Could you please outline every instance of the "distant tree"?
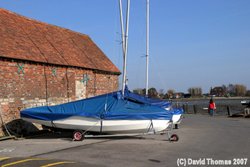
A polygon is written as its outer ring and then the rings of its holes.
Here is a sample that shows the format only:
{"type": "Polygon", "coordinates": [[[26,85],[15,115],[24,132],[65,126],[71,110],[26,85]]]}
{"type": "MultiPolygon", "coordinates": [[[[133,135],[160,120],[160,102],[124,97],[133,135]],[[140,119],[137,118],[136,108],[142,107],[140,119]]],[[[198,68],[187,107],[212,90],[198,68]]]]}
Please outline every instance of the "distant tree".
{"type": "Polygon", "coordinates": [[[143,95],[143,89],[139,88],[135,89],[134,88],[133,93],[135,93],[141,95],[143,95]]]}
{"type": "Polygon", "coordinates": [[[241,84],[229,84],[227,88],[227,94],[230,96],[245,96],[247,92],[246,86],[241,84]]]}
{"type": "Polygon", "coordinates": [[[175,91],[174,89],[169,89],[167,90],[168,98],[173,98],[175,91]]]}
{"type": "Polygon", "coordinates": [[[227,88],[227,94],[230,96],[236,96],[236,92],[235,85],[231,84],[229,84],[227,88]]]}
{"type": "Polygon", "coordinates": [[[158,94],[157,90],[153,87],[149,89],[148,92],[148,97],[154,98],[158,98],[159,97],[158,94]]]}
{"type": "Polygon", "coordinates": [[[193,97],[198,97],[202,96],[202,88],[198,87],[191,87],[193,88],[189,88],[188,91],[191,95],[193,97]]]}
{"type": "MultiPolygon", "coordinates": [[[[148,97],[154,98],[158,98],[158,96],[159,98],[158,93],[156,89],[152,87],[153,88],[148,89],[148,97]]],[[[134,89],[133,92],[134,93],[142,95],[146,95],[146,89],[144,88],[145,89],[136,88],[138,89],[134,89]]]]}
{"type": "Polygon", "coordinates": [[[226,93],[227,91],[227,86],[223,84],[222,87],[224,92],[226,93]]]}
{"type": "Polygon", "coordinates": [[[213,87],[210,87],[210,94],[209,92],[210,96],[213,89],[213,87]]]}
{"type": "Polygon", "coordinates": [[[246,92],[246,96],[250,97],[250,90],[247,90],[246,92]]]}
{"type": "Polygon", "coordinates": [[[169,99],[170,98],[168,93],[165,93],[164,97],[162,98],[165,99],[169,99]]]}
{"type": "Polygon", "coordinates": [[[236,84],[235,86],[235,90],[236,96],[245,96],[246,92],[246,86],[240,84],[236,84]]]}
{"type": "Polygon", "coordinates": [[[164,91],[165,90],[161,89],[158,91],[158,95],[162,100],[164,97],[164,91]]]}

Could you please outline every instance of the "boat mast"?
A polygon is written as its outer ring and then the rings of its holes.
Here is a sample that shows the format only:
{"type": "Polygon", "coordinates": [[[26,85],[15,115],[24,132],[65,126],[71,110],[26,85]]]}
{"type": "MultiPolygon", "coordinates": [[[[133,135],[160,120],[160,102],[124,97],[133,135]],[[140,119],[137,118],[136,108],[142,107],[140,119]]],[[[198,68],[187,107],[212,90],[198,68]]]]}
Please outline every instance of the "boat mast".
{"type": "Polygon", "coordinates": [[[124,32],[123,22],[122,5],[122,0],[119,1],[120,11],[120,20],[121,24],[122,38],[123,57],[123,70],[122,87],[122,94],[124,95],[125,88],[126,84],[127,74],[127,58],[128,42],[128,37],[129,21],[130,4],[130,0],[127,0],[127,4],[126,19],[126,31],[124,36],[124,32]]]}
{"type": "Polygon", "coordinates": [[[119,0],[119,5],[120,13],[120,17],[121,31],[122,43],[123,57],[125,57],[125,41],[124,36],[125,38],[124,33],[123,17],[122,4],[122,0],[119,0]]]}
{"type": "Polygon", "coordinates": [[[149,0],[146,0],[146,5],[147,3],[146,8],[146,96],[148,96],[148,79],[149,63],[149,0]]]}

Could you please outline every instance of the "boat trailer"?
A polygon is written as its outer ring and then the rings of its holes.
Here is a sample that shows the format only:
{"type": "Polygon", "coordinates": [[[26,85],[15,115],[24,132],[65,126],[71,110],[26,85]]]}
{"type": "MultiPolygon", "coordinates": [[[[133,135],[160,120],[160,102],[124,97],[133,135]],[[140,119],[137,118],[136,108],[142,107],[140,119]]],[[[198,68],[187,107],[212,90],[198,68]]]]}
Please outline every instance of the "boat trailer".
{"type": "Polygon", "coordinates": [[[173,133],[173,131],[175,124],[171,121],[169,125],[166,129],[162,131],[157,133],[154,129],[152,121],[151,123],[147,131],[148,132],[143,133],[139,133],[125,134],[102,134],[101,132],[98,134],[91,134],[91,128],[88,129],[84,131],[85,130],[76,130],[73,132],[72,139],[74,141],[82,141],[87,138],[99,138],[116,137],[128,137],[137,136],[154,135],[158,134],[162,135],[166,134],[167,136],[167,140],[171,142],[176,142],[179,140],[179,136],[178,135],[173,133]]]}

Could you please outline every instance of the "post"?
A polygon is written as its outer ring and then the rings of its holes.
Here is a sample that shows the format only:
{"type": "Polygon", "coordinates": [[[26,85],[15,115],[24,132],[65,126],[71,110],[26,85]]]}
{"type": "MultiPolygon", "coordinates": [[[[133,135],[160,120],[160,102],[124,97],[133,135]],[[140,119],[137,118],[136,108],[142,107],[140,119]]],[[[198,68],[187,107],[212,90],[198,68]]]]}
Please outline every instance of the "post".
{"type": "Polygon", "coordinates": [[[193,104],[194,114],[197,114],[197,107],[198,106],[194,105],[193,104]]]}
{"type": "Polygon", "coordinates": [[[183,107],[184,113],[188,113],[188,105],[187,104],[183,104],[183,107]]]}
{"type": "Polygon", "coordinates": [[[186,110],[185,105],[184,103],[182,107],[184,112],[185,114],[186,112],[186,110]]]}
{"type": "Polygon", "coordinates": [[[244,117],[249,117],[250,113],[250,108],[247,106],[244,110],[244,117]]]}
{"type": "Polygon", "coordinates": [[[231,116],[231,113],[230,106],[227,106],[228,117],[229,116],[231,116]]]}

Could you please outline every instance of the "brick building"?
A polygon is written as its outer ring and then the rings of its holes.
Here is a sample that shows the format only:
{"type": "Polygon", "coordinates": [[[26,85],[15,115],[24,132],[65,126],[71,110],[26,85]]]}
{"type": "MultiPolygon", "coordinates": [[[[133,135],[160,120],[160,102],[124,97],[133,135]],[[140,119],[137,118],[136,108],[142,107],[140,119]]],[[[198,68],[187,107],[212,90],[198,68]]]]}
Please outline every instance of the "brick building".
{"type": "Polygon", "coordinates": [[[118,89],[118,78],[120,71],[105,55],[91,39],[89,36],[63,28],[27,18],[0,8],[0,106],[2,122],[0,118],[0,127],[4,122],[6,123],[18,118],[20,109],[36,106],[47,105],[52,105],[93,96],[113,91],[118,89]]]}

